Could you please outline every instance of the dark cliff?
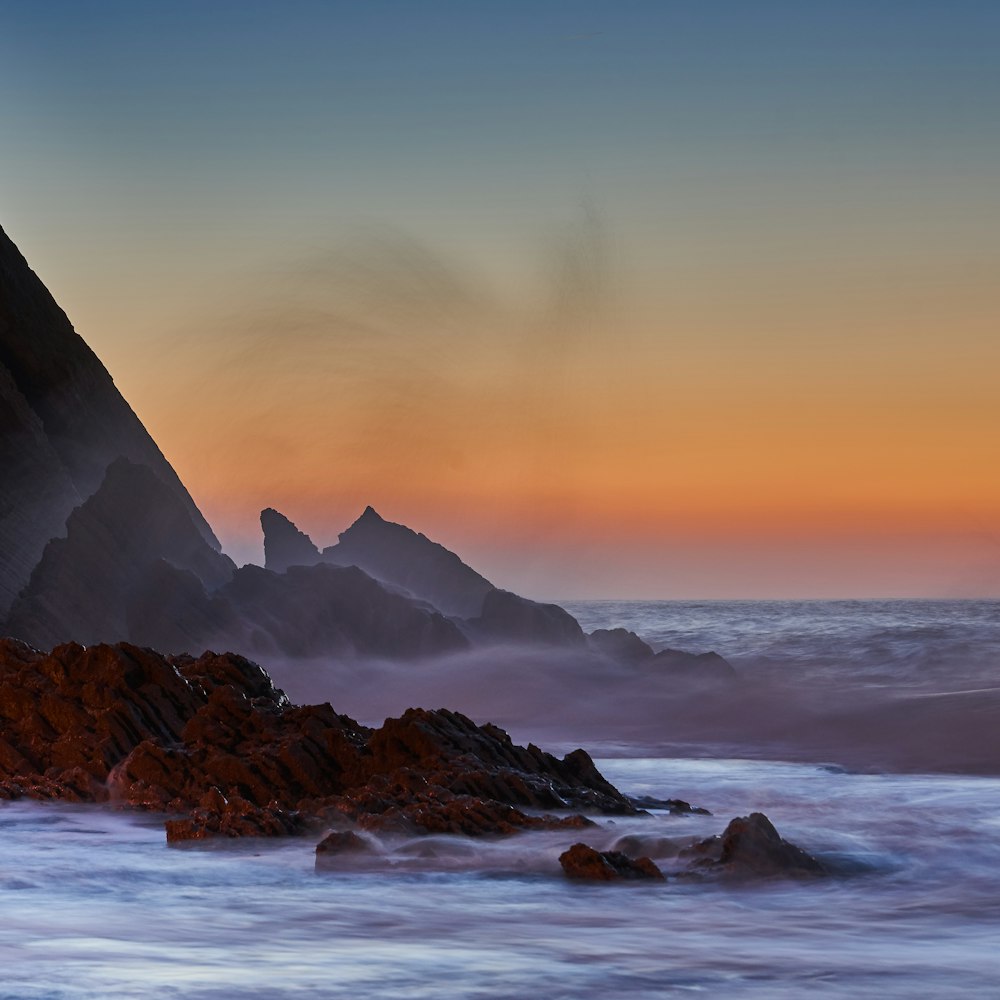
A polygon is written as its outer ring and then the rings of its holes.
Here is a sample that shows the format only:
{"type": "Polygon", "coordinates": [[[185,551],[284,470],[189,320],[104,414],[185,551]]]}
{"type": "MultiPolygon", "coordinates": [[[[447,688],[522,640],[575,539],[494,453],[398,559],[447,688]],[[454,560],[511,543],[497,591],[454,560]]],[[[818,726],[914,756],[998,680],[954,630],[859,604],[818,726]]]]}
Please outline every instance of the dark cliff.
{"type": "Polygon", "coordinates": [[[110,375],[81,337],[6,234],[0,228],[0,469],[0,619],[27,581],[48,540],[62,534],[68,514],[98,489],[110,464],[120,456],[149,467],[181,501],[205,542],[217,551],[219,543],[169,463],[117,389],[110,375]]]}

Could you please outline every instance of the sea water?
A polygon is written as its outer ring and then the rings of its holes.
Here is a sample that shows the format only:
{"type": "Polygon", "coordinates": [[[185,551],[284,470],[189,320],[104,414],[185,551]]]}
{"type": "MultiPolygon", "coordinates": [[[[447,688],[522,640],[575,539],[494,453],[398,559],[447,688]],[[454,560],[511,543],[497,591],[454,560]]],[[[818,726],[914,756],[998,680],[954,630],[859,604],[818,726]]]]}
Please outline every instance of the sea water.
{"type": "MultiPolygon", "coordinates": [[[[737,758],[666,759],[635,746],[633,756],[598,760],[605,775],[626,793],[685,798],[713,815],[604,818],[596,828],[478,841],[444,837],[382,838],[375,854],[317,873],[310,839],[248,841],[168,849],[160,817],[87,807],[30,803],[0,803],[0,999],[161,998],[221,999],[235,997],[469,998],[838,997],[993,997],[1000,993],[1000,779],[987,775],[856,772],[825,764],[737,758]],[[731,817],[763,810],[785,837],[821,858],[838,873],[826,878],[747,880],[672,878],[663,883],[581,885],[562,878],[558,854],[579,838],[603,850],[632,835],[689,840],[720,832],[731,817]]],[[[676,605],[643,606],[633,620],[651,640],[682,647],[695,633],[740,639],[751,657],[806,670],[852,669],[847,650],[870,653],[856,664],[868,684],[882,654],[892,675],[922,686],[934,662],[920,642],[967,653],[962,684],[992,684],[996,647],[995,604],[916,609],[910,604],[859,608],[854,629],[848,607],[789,610],[783,620],[758,607],[709,606],[682,629],[676,605]],[[785,644],[746,623],[756,617],[780,624],[785,644]],[[837,652],[808,627],[811,619],[837,652]]],[[[602,605],[585,624],[628,624],[625,605],[602,605]]],[[[668,874],[680,866],[668,857],[659,860],[668,874]]]]}

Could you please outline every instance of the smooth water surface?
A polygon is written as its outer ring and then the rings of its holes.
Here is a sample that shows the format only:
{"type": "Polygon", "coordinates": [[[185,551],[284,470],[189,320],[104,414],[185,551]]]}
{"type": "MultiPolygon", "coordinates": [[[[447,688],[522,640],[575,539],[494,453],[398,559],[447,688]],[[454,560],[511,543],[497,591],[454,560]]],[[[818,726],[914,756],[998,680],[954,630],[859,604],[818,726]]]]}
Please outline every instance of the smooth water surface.
{"type": "MultiPolygon", "coordinates": [[[[809,765],[765,762],[636,759],[599,761],[608,778],[630,792],[681,796],[712,809],[714,816],[604,820],[598,830],[470,842],[441,837],[383,842],[378,857],[317,874],[311,840],[244,842],[219,847],[170,849],[157,818],[76,807],[14,803],[0,807],[4,852],[0,872],[0,997],[20,1000],[131,997],[185,998],[268,997],[664,997],[983,997],[997,995],[1000,975],[1000,780],[974,777],[856,775],[809,765]],[[842,873],[825,879],[732,882],[672,878],[664,884],[592,885],[565,881],[555,859],[580,837],[603,849],[627,833],[689,839],[721,831],[729,817],[756,809],[766,812],[784,836],[824,858],[842,873]]],[[[669,858],[659,861],[666,872],[679,866],[669,858]]]]}

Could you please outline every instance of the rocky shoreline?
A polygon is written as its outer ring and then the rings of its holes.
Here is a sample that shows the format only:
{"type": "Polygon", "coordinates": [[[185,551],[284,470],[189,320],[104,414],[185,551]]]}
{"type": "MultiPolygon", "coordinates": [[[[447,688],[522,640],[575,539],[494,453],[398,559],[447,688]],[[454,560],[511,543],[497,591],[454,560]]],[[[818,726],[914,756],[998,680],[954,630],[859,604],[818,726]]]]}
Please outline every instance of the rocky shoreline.
{"type": "MultiPolygon", "coordinates": [[[[372,730],[327,705],[293,706],[260,665],[234,653],[169,656],[126,643],[86,647],[69,642],[45,654],[14,638],[0,640],[0,798],[104,803],[165,813],[166,842],[175,844],[215,837],[322,835],[319,854],[338,854],[365,846],[359,830],[380,834],[447,834],[467,837],[500,836],[536,829],[585,830],[596,816],[636,816],[653,809],[674,813],[705,812],[679,800],[632,800],[608,783],[582,748],[559,759],[533,745],[518,747],[503,730],[447,710],[412,709],[372,730]]],[[[741,863],[727,833],[689,848],[692,869],[741,863]]],[[[754,852],[778,838],[769,872],[784,870],[817,871],[819,863],[781,841],[772,831],[756,836],[754,852]]],[[[609,878],[588,847],[584,865],[563,866],[571,877],[609,878]]],[[[618,871],[662,877],[652,861],[619,856],[618,871]]]]}

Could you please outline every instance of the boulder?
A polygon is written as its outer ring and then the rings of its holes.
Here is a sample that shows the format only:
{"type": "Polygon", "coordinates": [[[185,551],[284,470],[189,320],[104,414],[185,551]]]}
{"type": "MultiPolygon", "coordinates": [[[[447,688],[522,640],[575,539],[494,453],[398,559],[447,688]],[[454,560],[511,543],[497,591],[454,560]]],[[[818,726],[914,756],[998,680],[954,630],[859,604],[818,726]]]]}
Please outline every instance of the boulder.
{"type": "Polygon", "coordinates": [[[559,856],[559,862],[568,878],[595,881],[640,880],[664,880],[664,875],[649,857],[631,858],[625,854],[617,851],[607,851],[601,852],[579,841],[559,856]]]}

